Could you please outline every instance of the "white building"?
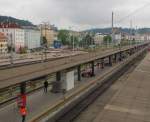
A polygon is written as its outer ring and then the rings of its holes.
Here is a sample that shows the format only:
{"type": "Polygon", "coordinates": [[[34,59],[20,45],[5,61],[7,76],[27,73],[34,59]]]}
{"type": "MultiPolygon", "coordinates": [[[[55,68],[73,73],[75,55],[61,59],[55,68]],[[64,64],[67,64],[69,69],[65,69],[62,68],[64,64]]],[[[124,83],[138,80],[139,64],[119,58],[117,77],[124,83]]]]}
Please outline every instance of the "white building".
{"type": "Polygon", "coordinates": [[[133,35],[130,34],[125,32],[121,32],[121,39],[124,40],[132,40],[133,39],[133,35]]]}
{"type": "Polygon", "coordinates": [[[38,48],[42,45],[40,44],[41,42],[40,43],[41,35],[40,30],[36,27],[23,27],[25,34],[25,46],[27,49],[31,49],[38,48]]]}
{"type": "Polygon", "coordinates": [[[115,33],[114,38],[115,44],[120,44],[121,43],[121,39],[122,39],[121,33],[115,33]]]}
{"type": "Polygon", "coordinates": [[[146,32],[148,33],[141,34],[137,34],[136,33],[135,38],[137,41],[137,42],[141,43],[139,42],[145,42],[150,41],[150,33],[146,32]]]}
{"type": "Polygon", "coordinates": [[[0,24],[0,32],[4,33],[5,35],[6,37],[7,35],[8,41],[8,45],[13,44],[13,48],[14,47],[16,52],[18,52],[20,48],[24,48],[25,46],[25,42],[24,31],[21,27],[16,24],[10,23],[6,23],[8,24],[0,24]]]}
{"type": "Polygon", "coordinates": [[[94,43],[97,45],[101,45],[103,42],[104,36],[107,36],[105,35],[100,33],[96,33],[94,37],[94,43]]]}

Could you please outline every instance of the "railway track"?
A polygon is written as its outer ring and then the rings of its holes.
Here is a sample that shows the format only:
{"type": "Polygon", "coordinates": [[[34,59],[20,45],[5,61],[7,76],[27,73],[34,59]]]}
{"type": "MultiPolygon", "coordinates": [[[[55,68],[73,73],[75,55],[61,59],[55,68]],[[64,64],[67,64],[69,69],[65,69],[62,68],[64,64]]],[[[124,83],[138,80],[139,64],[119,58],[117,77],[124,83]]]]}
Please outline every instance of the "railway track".
{"type": "Polygon", "coordinates": [[[35,64],[43,62],[53,61],[61,59],[67,58],[70,56],[65,56],[67,57],[61,57],[53,58],[49,58],[45,60],[41,60],[29,61],[18,63],[10,64],[2,65],[0,66],[0,70],[4,70],[5,69],[18,67],[22,66],[27,65],[35,64]]]}
{"type": "MultiPolygon", "coordinates": [[[[71,109],[65,113],[56,120],[56,122],[72,122],[79,116],[82,111],[83,111],[90,105],[99,97],[119,78],[126,72],[131,68],[134,66],[134,67],[137,66],[137,62],[140,62],[143,58],[145,56],[141,56],[135,59],[121,70],[121,71],[116,74],[114,75],[116,76],[111,77],[106,81],[104,82],[90,94],[83,100],[81,101],[77,104],[71,109]]],[[[48,122],[50,122],[49,120],[48,122]]]]}
{"type": "MultiPolygon", "coordinates": [[[[37,64],[43,62],[55,61],[56,60],[68,58],[71,56],[69,55],[70,56],[60,57],[53,58],[49,58],[45,60],[38,59],[40,60],[29,61],[21,62],[20,62],[12,64],[9,63],[9,64],[0,65],[0,70],[4,70],[5,69],[18,67],[28,65],[37,64]]],[[[129,47],[127,46],[122,47],[125,49],[129,47]]],[[[74,57],[79,55],[83,55],[81,54],[76,54],[78,55],[74,55],[74,57]]],[[[135,47],[139,45],[134,45],[131,47],[135,47]]],[[[113,48],[108,49],[111,51],[112,50],[113,52],[113,48]]],[[[116,52],[118,50],[119,52],[118,48],[116,48],[116,52]]],[[[17,61],[16,59],[15,61],[17,61]]]]}
{"type": "Polygon", "coordinates": [[[91,104],[76,117],[73,121],[74,122],[93,122],[96,118],[96,117],[100,115],[100,114],[104,109],[107,104],[109,104],[110,100],[113,98],[116,93],[117,92],[121,89],[119,88],[123,86],[127,83],[126,82],[130,75],[134,70],[140,63],[140,59],[138,62],[134,64],[118,79],[117,79],[115,83],[102,94],[96,98],[96,100],[91,104]]]}

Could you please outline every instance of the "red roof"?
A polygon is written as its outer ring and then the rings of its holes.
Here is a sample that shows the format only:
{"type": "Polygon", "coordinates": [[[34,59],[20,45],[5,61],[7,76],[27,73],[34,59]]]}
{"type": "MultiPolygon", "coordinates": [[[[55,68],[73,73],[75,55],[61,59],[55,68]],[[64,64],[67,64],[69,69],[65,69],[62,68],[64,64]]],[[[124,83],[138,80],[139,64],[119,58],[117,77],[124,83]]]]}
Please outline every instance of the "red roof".
{"type": "Polygon", "coordinates": [[[14,23],[0,23],[0,28],[21,28],[18,24],[14,23]]]}

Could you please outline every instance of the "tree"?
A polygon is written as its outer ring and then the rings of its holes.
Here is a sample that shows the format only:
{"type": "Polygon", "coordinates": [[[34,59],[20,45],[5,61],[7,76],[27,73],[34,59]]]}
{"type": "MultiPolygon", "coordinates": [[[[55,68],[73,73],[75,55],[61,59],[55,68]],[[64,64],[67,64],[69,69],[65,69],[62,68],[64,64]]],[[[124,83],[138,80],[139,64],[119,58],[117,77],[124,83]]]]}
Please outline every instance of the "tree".
{"type": "Polygon", "coordinates": [[[79,44],[79,40],[78,36],[71,35],[70,38],[71,41],[69,41],[69,45],[72,47],[74,43],[74,47],[78,46],[79,44]]]}
{"type": "Polygon", "coordinates": [[[11,51],[11,46],[9,45],[7,45],[8,53],[12,52],[11,51]]]}
{"type": "Polygon", "coordinates": [[[136,44],[136,41],[134,37],[132,40],[132,45],[136,44]]]}
{"type": "Polygon", "coordinates": [[[43,36],[42,39],[41,44],[42,46],[47,48],[48,46],[48,42],[45,36],[43,36]]]}
{"type": "Polygon", "coordinates": [[[62,43],[64,45],[69,45],[70,44],[69,37],[69,31],[67,30],[59,30],[58,34],[58,38],[62,43]]]}
{"type": "Polygon", "coordinates": [[[22,54],[27,52],[27,48],[25,47],[21,47],[20,45],[19,49],[19,53],[22,54]]]}
{"type": "Polygon", "coordinates": [[[104,43],[105,44],[107,45],[107,44],[112,42],[112,37],[109,35],[106,36],[105,35],[103,39],[104,43]]]}
{"type": "Polygon", "coordinates": [[[15,47],[13,47],[9,44],[7,45],[8,53],[10,53],[11,51],[15,52],[15,47]]]}
{"type": "Polygon", "coordinates": [[[79,46],[79,39],[76,35],[74,38],[74,42],[75,46],[79,46]]]}
{"type": "Polygon", "coordinates": [[[85,46],[83,47],[89,47],[89,45],[94,45],[94,41],[93,37],[89,34],[88,34],[84,37],[83,38],[81,42],[79,42],[83,45],[85,46]]]}

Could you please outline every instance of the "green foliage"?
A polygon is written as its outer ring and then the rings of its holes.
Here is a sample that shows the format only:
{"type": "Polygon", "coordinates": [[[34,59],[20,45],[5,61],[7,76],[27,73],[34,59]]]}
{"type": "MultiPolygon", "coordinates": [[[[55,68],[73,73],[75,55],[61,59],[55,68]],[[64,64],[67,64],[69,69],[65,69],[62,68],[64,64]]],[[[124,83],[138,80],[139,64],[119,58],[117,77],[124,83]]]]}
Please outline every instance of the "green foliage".
{"type": "MultiPolygon", "coordinates": [[[[97,28],[93,29],[86,30],[83,32],[92,32],[97,33],[110,34],[112,32],[112,28],[97,28]]],[[[137,32],[136,31],[141,34],[143,34],[147,32],[150,32],[150,28],[138,28],[140,29],[135,30],[137,29],[132,29],[132,32],[133,34],[137,32]]],[[[120,28],[119,27],[120,31],[128,33],[131,33],[131,29],[129,28],[120,28]]]]}
{"type": "Polygon", "coordinates": [[[79,45],[79,37],[75,36],[70,34],[68,30],[60,30],[58,34],[58,38],[62,43],[64,45],[68,45],[69,47],[73,47],[73,43],[75,47],[79,45]]]}
{"type": "Polygon", "coordinates": [[[8,53],[12,52],[11,51],[11,46],[7,45],[8,53]]]}
{"type": "Polygon", "coordinates": [[[69,39],[69,31],[67,30],[59,30],[58,34],[58,38],[62,43],[64,45],[69,45],[70,44],[69,39]]]}
{"type": "Polygon", "coordinates": [[[131,44],[130,43],[130,41],[126,39],[122,39],[121,41],[121,45],[124,46],[131,44]]]}
{"type": "Polygon", "coordinates": [[[13,52],[15,52],[15,48],[10,46],[11,45],[7,45],[8,53],[10,53],[12,49],[13,52]]]}
{"type": "Polygon", "coordinates": [[[105,36],[104,36],[103,40],[105,45],[106,44],[113,42],[112,41],[112,37],[109,35],[105,36]]]}
{"type": "Polygon", "coordinates": [[[44,47],[48,47],[48,43],[46,38],[47,37],[43,36],[41,41],[41,45],[44,47]]]}
{"type": "Polygon", "coordinates": [[[76,36],[72,36],[74,35],[70,36],[70,40],[69,44],[72,48],[73,44],[74,44],[75,47],[79,46],[79,38],[76,36]]]}
{"type": "Polygon", "coordinates": [[[80,45],[82,45],[82,46],[87,48],[88,47],[91,45],[94,45],[94,40],[92,35],[88,34],[84,37],[83,36],[82,42],[81,40],[80,45]]]}
{"type": "Polygon", "coordinates": [[[136,44],[136,40],[134,38],[131,42],[132,45],[136,44]]]}
{"type": "Polygon", "coordinates": [[[27,53],[27,48],[25,47],[20,47],[19,49],[19,53],[22,54],[27,53]]]}
{"type": "Polygon", "coordinates": [[[26,20],[22,20],[11,17],[5,16],[0,16],[0,23],[8,23],[6,22],[16,23],[21,26],[34,26],[32,23],[26,20]]]}

